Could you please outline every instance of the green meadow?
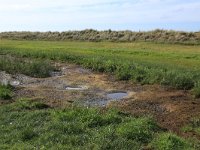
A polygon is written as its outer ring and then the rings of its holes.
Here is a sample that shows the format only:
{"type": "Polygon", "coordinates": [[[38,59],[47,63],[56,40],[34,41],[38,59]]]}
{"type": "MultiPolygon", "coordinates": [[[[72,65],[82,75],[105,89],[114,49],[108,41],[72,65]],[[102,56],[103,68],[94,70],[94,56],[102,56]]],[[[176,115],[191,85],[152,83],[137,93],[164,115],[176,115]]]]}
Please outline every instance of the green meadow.
{"type": "MultiPolygon", "coordinates": [[[[136,83],[147,84],[159,84],[172,87],[178,89],[190,90],[193,89],[199,89],[200,69],[200,46],[198,45],[165,44],[142,42],[124,43],[102,42],[76,42],[62,41],[58,42],[52,41],[24,41],[4,40],[0,40],[0,52],[2,55],[9,54],[22,58],[32,58],[61,61],[75,63],[99,72],[103,72],[110,73],[116,76],[117,79],[122,80],[129,80],[136,83]]],[[[5,62],[1,62],[2,65],[5,62]]]]}
{"type": "MultiPolygon", "coordinates": [[[[0,139],[0,149],[97,149],[129,149],[133,150],[144,149],[167,150],[186,150],[199,149],[199,142],[196,142],[191,139],[187,140],[161,128],[154,121],[151,116],[146,116],[136,117],[113,109],[91,108],[80,108],[73,105],[64,109],[56,108],[52,108],[40,101],[21,98],[12,103],[4,104],[0,106],[0,130],[1,134],[0,139]]],[[[158,84],[171,87],[176,89],[191,90],[196,98],[200,97],[200,45],[163,44],[147,42],[120,43],[108,42],[89,42],[49,41],[27,41],[5,40],[0,40],[0,70],[5,71],[11,74],[20,73],[30,76],[42,78],[50,76],[49,72],[57,69],[52,66],[51,61],[65,62],[77,64],[94,71],[106,73],[113,75],[119,80],[126,80],[133,83],[150,84],[158,84]]],[[[6,102],[12,99],[13,92],[13,88],[9,86],[0,85],[0,99],[6,102]]],[[[199,131],[199,121],[198,119],[188,126],[183,130],[192,130],[199,131]]]]}

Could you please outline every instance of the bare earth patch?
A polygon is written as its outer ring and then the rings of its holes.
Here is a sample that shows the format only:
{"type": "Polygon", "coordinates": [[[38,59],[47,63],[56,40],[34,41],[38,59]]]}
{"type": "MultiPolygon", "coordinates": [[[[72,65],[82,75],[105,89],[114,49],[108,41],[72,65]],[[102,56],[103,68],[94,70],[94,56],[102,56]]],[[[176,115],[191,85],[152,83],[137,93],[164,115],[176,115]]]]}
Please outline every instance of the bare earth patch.
{"type": "MultiPolygon", "coordinates": [[[[189,136],[184,134],[180,130],[184,125],[188,124],[191,118],[198,116],[200,116],[200,101],[192,97],[188,91],[176,90],[162,87],[159,85],[143,85],[145,86],[129,83],[131,82],[120,81],[116,81],[113,76],[109,75],[91,72],[90,70],[84,69],[80,67],[75,65],[69,65],[56,63],[56,67],[60,68],[60,71],[56,72],[52,72],[52,77],[46,78],[32,78],[27,76],[21,75],[11,75],[4,72],[0,72],[0,82],[4,83],[9,83],[16,87],[15,95],[13,99],[24,97],[35,99],[39,99],[52,107],[65,107],[73,103],[77,104],[81,104],[85,106],[99,106],[116,107],[120,109],[125,112],[130,113],[134,115],[153,115],[154,117],[162,127],[168,129],[184,136],[189,136]],[[107,96],[108,94],[117,92],[126,93],[126,95],[122,96],[121,99],[113,99],[107,96]]],[[[3,102],[0,100],[2,104],[3,102]]]]}

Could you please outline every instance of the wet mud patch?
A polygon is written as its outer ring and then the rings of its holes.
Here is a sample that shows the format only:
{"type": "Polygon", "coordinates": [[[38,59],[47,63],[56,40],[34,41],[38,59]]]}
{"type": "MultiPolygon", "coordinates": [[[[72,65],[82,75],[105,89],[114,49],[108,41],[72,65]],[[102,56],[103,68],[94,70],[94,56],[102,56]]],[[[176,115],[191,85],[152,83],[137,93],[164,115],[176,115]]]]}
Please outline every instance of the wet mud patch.
{"type": "Polygon", "coordinates": [[[50,74],[51,77],[56,77],[64,75],[62,72],[63,71],[54,71],[50,72],[50,74]]]}
{"type": "Polygon", "coordinates": [[[102,98],[93,98],[95,99],[91,98],[89,99],[87,99],[83,100],[85,99],[76,100],[74,103],[74,105],[82,106],[87,107],[105,107],[110,101],[108,99],[102,98]]]}
{"type": "Polygon", "coordinates": [[[183,91],[163,88],[159,85],[139,85],[124,81],[116,81],[113,76],[109,75],[91,72],[90,70],[84,69],[79,66],[62,64],[57,64],[58,71],[52,72],[52,76],[47,78],[35,78],[19,74],[12,75],[2,71],[0,71],[0,82],[3,84],[10,84],[15,87],[15,92],[14,99],[25,97],[41,99],[44,103],[52,107],[65,107],[69,105],[74,105],[79,104],[88,107],[114,107],[131,114],[136,115],[152,115],[158,122],[161,126],[177,133],[178,133],[182,126],[185,126],[191,118],[200,115],[200,100],[195,100],[188,91],[183,91]]]}

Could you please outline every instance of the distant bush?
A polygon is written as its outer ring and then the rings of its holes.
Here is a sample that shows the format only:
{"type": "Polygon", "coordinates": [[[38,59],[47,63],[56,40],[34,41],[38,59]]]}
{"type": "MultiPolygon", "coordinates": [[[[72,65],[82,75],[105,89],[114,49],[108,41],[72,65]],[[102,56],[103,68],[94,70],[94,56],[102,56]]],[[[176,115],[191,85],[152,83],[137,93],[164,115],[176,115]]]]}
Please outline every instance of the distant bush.
{"type": "Polygon", "coordinates": [[[199,44],[200,42],[200,36],[198,32],[197,33],[193,32],[185,32],[166,30],[162,30],[158,29],[153,31],[144,32],[122,31],[115,31],[109,30],[103,31],[99,31],[91,29],[85,29],[87,30],[77,31],[55,32],[4,32],[0,33],[0,39],[24,40],[56,40],[54,41],[60,40],[81,41],[86,41],[97,42],[102,41],[123,42],[130,42],[139,41],[156,42],[173,43],[194,44],[199,44]]]}

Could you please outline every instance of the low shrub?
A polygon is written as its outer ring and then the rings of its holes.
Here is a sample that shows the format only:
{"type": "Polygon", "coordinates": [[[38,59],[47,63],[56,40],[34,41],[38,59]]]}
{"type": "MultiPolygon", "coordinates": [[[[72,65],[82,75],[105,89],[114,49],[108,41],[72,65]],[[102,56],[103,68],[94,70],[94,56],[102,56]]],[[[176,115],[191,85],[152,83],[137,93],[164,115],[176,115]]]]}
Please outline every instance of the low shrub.
{"type": "Polygon", "coordinates": [[[11,57],[4,57],[0,59],[0,67],[2,71],[6,71],[7,72],[13,74],[19,73],[27,75],[34,77],[46,77],[50,76],[50,72],[56,69],[52,66],[51,66],[50,62],[42,60],[29,60],[11,57]]]}
{"type": "Polygon", "coordinates": [[[133,70],[131,70],[130,66],[126,65],[121,65],[123,66],[118,66],[115,72],[115,75],[118,80],[130,80],[132,78],[132,74],[133,70]]]}
{"type": "Polygon", "coordinates": [[[187,74],[179,73],[175,71],[169,71],[171,72],[167,72],[165,76],[164,74],[162,81],[161,82],[162,85],[165,85],[173,87],[177,89],[189,90],[193,88],[195,84],[195,83],[192,78],[191,75],[187,74]]]}

